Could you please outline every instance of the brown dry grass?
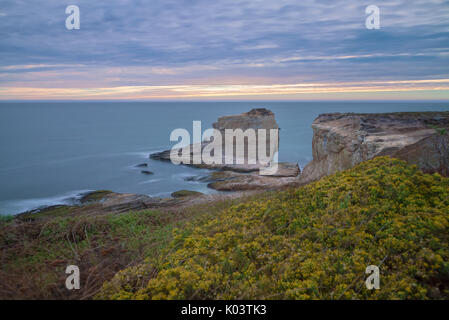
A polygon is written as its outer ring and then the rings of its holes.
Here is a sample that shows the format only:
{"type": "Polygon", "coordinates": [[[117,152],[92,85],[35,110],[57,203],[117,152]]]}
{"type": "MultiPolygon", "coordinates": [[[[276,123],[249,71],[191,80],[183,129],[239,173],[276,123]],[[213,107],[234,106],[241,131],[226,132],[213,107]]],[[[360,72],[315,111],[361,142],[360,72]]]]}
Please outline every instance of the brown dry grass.
{"type": "MultiPolygon", "coordinates": [[[[0,299],[91,299],[99,290],[104,282],[111,279],[119,270],[141,263],[146,258],[156,257],[172,237],[172,229],[182,227],[185,223],[205,218],[230,206],[254,196],[243,194],[232,196],[224,194],[208,198],[207,201],[192,201],[190,204],[161,210],[149,210],[116,214],[74,214],[41,217],[34,220],[22,221],[18,219],[0,222],[0,299]],[[65,286],[66,277],[65,268],[72,263],[80,268],[81,282],[81,289],[69,291],[65,286]]],[[[143,283],[148,279],[140,279],[143,283]]]]}

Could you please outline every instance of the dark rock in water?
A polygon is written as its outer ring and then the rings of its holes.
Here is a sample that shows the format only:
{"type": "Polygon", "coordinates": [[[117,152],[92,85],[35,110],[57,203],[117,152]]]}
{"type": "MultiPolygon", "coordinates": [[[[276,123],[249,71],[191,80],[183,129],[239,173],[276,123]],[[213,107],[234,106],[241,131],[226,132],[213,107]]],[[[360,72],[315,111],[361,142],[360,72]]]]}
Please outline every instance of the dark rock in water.
{"type": "Polygon", "coordinates": [[[146,170],[142,170],[141,173],[146,175],[150,175],[154,173],[153,172],[146,170]]]}
{"type": "Polygon", "coordinates": [[[148,167],[148,164],[146,163],[142,163],[135,166],[136,167],[148,167]]]}
{"type": "Polygon", "coordinates": [[[170,161],[170,154],[171,150],[165,150],[167,151],[157,152],[149,155],[149,157],[150,159],[164,161],[170,161]]]}
{"type": "Polygon", "coordinates": [[[203,193],[195,191],[185,190],[180,190],[175,192],[174,192],[170,195],[174,198],[189,197],[195,196],[199,196],[203,195],[203,193]]]}

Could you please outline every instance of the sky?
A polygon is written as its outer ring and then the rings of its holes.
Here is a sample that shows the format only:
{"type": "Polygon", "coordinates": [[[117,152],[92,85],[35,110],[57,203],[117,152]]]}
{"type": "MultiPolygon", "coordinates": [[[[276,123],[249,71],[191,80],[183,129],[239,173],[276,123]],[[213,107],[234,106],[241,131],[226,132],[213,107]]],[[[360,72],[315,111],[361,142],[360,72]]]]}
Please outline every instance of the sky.
{"type": "Polygon", "coordinates": [[[20,0],[0,0],[0,100],[449,100],[449,0],[275,0],[111,0],[107,1],[67,0],[24,1],[20,0]],[[80,29],[67,30],[65,8],[70,5],[78,5],[80,12],[80,29]],[[365,10],[368,5],[376,5],[380,11],[380,29],[366,29],[365,22],[367,15],[365,10]]]}

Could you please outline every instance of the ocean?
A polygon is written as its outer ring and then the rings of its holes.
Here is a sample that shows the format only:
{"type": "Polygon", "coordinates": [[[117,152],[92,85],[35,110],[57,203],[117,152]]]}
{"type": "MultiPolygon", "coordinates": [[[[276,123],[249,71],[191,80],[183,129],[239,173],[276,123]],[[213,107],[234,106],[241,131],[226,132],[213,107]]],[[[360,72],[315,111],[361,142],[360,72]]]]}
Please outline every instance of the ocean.
{"type": "Polygon", "coordinates": [[[48,205],[72,203],[84,193],[94,190],[105,189],[117,192],[145,194],[160,197],[169,197],[172,192],[182,189],[186,189],[209,193],[216,192],[207,188],[206,182],[188,181],[190,177],[204,174],[207,170],[181,166],[149,159],[150,153],[168,149],[177,142],[170,142],[170,132],[178,127],[192,131],[192,120],[202,120],[202,131],[211,127],[218,117],[245,112],[251,109],[264,107],[273,111],[280,128],[279,161],[299,162],[301,169],[312,159],[312,134],[311,123],[320,113],[341,112],[374,113],[410,111],[436,111],[449,110],[449,103],[425,102],[25,102],[0,103],[0,214],[14,214],[48,205]],[[147,163],[149,168],[137,168],[140,163],[147,163]],[[142,174],[141,170],[151,170],[153,175],[142,174]]]}

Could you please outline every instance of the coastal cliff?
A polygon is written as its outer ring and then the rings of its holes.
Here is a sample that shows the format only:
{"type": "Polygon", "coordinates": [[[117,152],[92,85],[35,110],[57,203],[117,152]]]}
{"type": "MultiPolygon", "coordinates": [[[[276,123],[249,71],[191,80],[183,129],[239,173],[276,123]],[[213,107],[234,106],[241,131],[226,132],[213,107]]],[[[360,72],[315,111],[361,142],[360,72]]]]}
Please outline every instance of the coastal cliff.
{"type": "Polygon", "coordinates": [[[299,179],[300,184],[306,184],[312,181],[317,180],[324,176],[351,168],[361,162],[380,156],[389,156],[404,160],[410,164],[416,165],[425,173],[438,173],[444,176],[449,176],[449,112],[409,112],[405,113],[367,114],[339,113],[323,114],[314,120],[312,127],[314,132],[312,144],[313,159],[304,169],[299,179]]]}

